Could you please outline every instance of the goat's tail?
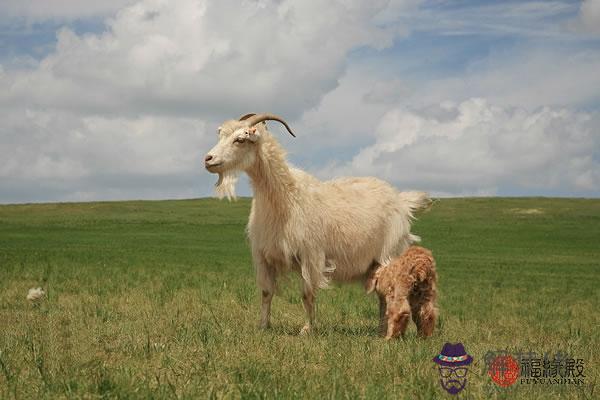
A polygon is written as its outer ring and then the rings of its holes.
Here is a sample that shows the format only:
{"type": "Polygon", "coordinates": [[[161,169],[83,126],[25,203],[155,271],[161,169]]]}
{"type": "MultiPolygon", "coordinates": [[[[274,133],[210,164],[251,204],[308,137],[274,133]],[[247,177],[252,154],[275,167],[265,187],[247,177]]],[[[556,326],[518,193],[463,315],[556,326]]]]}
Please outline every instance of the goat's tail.
{"type": "Polygon", "coordinates": [[[410,217],[414,219],[414,214],[417,212],[426,210],[430,208],[433,203],[428,193],[424,192],[412,191],[408,191],[406,192],[400,192],[399,196],[402,202],[407,206],[410,217]]]}
{"type": "MultiPolygon", "coordinates": [[[[415,218],[415,213],[429,209],[433,202],[427,192],[409,191],[398,193],[399,201],[404,210],[404,212],[407,217],[409,222],[415,218]]],[[[409,233],[406,241],[406,245],[409,246],[415,243],[419,243],[421,240],[420,236],[409,233]]]]}

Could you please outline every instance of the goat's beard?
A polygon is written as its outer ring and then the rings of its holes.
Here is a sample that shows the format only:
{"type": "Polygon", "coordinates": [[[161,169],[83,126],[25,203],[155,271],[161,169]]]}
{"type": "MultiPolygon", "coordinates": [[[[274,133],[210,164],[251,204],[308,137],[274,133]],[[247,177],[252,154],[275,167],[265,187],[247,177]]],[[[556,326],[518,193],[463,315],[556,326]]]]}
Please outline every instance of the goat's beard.
{"type": "Polygon", "coordinates": [[[227,171],[223,172],[218,172],[219,177],[217,182],[215,185],[215,189],[218,197],[221,199],[224,197],[228,197],[228,200],[236,199],[235,188],[238,179],[239,173],[236,171],[227,171]]]}

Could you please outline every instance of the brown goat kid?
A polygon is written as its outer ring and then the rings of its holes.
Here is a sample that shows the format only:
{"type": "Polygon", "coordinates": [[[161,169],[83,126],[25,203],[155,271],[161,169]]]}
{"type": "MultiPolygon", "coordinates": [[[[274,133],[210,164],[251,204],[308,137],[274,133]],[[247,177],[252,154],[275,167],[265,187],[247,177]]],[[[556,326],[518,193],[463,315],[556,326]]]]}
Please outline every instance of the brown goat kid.
{"type": "Polygon", "coordinates": [[[388,340],[404,334],[411,316],[417,328],[418,335],[422,337],[428,337],[432,335],[437,317],[436,299],[437,293],[436,287],[437,277],[434,258],[429,250],[419,246],[410,246],[402,255],[391,260],[388,264],[372,270],[366,281],[367,294],[376,291],[382,305],[380,319],[380,332],[388,340]]]}

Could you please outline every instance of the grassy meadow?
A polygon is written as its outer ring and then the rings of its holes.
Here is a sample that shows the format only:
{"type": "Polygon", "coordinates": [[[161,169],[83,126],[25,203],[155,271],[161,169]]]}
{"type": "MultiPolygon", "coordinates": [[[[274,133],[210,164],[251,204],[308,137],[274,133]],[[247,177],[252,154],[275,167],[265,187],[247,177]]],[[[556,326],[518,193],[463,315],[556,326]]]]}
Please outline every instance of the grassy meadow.
{"type": "Polygon", "coordinates": [[[374,398],[415,399],[453,398],[441,389],[432,359],[446,342],[462,342],[473,359],[467,386],[458,398],[599,398],[600,369],[600,200],[528,198],[524,199],[480,198],[476,199],[441,199],[415,223],[413,231],[423,237],[423,245],[432,249],[438,261],[440,319],[433,338],[419,340],[412,325],[405,340],[386,342],[376,335],[378,309],[375,296],[366,296],[359,285],[335,286],[318,294],[318,332],[308,337],[297,336],[305,318],[296,277],[284,280],[273,303],[272,330],[257,330],[259,303],[245,230],[250,204],[248,198],[231,203],[212,199],[0,206],[0,399],[63,398],[319,398],[374,398]],[[516,384],[507,388],[497,387],[486,373],[483,357],[488,350],[523,350],[554,354],[559,351],[585,360],[585,386],[516,384]],[[47,298],[35,307],[25,300],[29,288],[44,286],[47,298]]]}

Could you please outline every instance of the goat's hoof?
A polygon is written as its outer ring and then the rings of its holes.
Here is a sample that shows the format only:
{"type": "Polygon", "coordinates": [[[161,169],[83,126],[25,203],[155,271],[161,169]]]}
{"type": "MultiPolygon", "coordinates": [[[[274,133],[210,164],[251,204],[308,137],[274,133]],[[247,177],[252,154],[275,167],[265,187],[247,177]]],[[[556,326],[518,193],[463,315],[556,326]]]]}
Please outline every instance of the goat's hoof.
{"type": "Polygon", "coordinates": [[[260,323],[258,327],[261,330],[266,330],[271,328],[271,324],[269,323],[260,323]]]}
{"type": "Polygon", "coordinates": [[[306,326],[303,326],[299,333],[301,337],[302,336],[306,336],[309,335],[312,331],[312,327],[308,324],[304,325],[306,326]]]}

